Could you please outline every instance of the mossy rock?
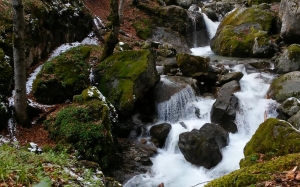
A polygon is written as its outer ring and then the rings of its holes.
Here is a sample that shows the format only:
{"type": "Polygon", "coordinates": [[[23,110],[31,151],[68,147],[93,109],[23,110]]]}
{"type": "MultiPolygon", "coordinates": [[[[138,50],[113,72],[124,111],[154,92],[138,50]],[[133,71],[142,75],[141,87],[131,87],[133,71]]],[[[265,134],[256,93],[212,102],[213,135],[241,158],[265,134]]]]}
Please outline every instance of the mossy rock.
{"type": "Polygon", "coordinates": [[[289,46],[288,46],[278,58],[276,59],[275,64],[276,73],[288,73],[288,72],[300,70],[300,45],[298,44],[293,44],[289,46]]]}
{"type": "Polygon", "coordinates": [[[248,0],[248,4],[251,5],[256,5],[264,3],[268,3],[269,4],[277,2],[281,2],[281,0],[248,0]]]}
{"type": "Polygon", "coordinates": [[[259,126],[255,133],[250,140],[246,145],[244,149],[244,156],[248,156],[254,153],[258,153],[265,154],[272,153],[272,155],[277,156],[288,155],[286,154],[296,153],[300,152],[300,132],[296,131],[297,130],[288,123],[288,122],[274,118],[269,118],[259,126]]]}
{"type": "Polygon", "coordinates": [[[64,102],[68,99],[70,99],[75,95],[81,93],[83,89],[87,88],[89,84],[89,69],[88,58],[90,54],[91,46],[79,46],[69,50],[45,63],[33,83],[33,93],[37,101],[41,103],[48,104],[60,103],[64,102]]]}
{"type": "Polygon", "coordinates": [[[227,15],[220,24],[218,28],[217,32],[215,36],[211,41],[211,47],[213,51],[217,54],[225,56],[248,57],[271,57],[274,53],[271,48],[269,40],[270,36],[269,33],[271,33],[273,29],[273,24],[275,17],[272,13],[258,8],[237,8],[232,12],[227,15]]]}
{"type": "Polygon", "coordinates": [[[176,59],[177,64],[184,76],[192,76],[197,73],[202,72],[207,72],[208,70],[210,58],[208,57],[194,56],[189,54],[179,53],[181,54],[177,54],[176,59]]]}
{"type": "Polygon", "coordinates": [[[81,95],[77,95],[76,98],[83,98],[80,100],[74,98],[75,102],[60,110],[53,115],[50,115],[45,122],[46,125],[51,137],[57,142],[64,142],[65,145],[72,145],[73,149],[78,151],[79,155],[84,159],[90,160],[99,163],[102,169],[106,169],[109,167],[113,167],[118,158],[117,154],[116,143],[113,138],[112,131],[113,119],[111,119],[112,113],[109,103],[106,102],[105,98],[98,95],[99,91],[94,87],[89,87],[88,89],[83,91],[81,95]]]}
{"type": "Polygon", "coordinates": [[[298,154],[291,154],[280,157],[277,158],[273,160],[260,163],[247,167],[242,168],[238,170],[232,172],[224,176],[214,180],[205,185],[205,187],[244,187],[259,183],[260,182],[270,180],[275,178],[272,174],[276,174],[276,173],[284,171],[288,171],[292,169],[296,166],[300,167],[300,161],[299,163],[300,155],[300,154],[296,153],[298,154]]]}
{"type": "Polygon", "coordinates": [[[268,97],[269,97],[279,102],[282,102],[287,99],[291,97],[295,97],[299,99],[300,93],[300,86],[299,88],[300,80],[300,71],[295,71],[283,75],[273,80],[267,93],[268,97]]]}
{"type": "Polygon", "coordinates": [[[11,85],[13,76],[13,72],[12,68],[9,63],[5,60],[5,56],[3,51],[0,47],[0,94],[7,94],[10,90],[11,85]]]}
{"type": "Polygon", "coordinates": [[[97,86],[101,92],[116,108],[122,116],[126,116],[132,112],[135,102],[143,96],[145,92],[149,90],[157,82],[159,78],[155,66],[155,62],[153,56],[150,51],[146,50],[141,50],[139,51],[125,51],[116,53],[112,55],[102,62],[96,67],[94,71],[95,77],[95,81],[98,86],[97,86]]]}
{"type": "Polygon", "coordinates": [[[136,31],[136,33],[138,37],[145,40],[151,36],[153,27],[154,27],[153,23],[149,20],[148,19],[145,19],[138,21],[132,24],[132,25],[136,31]]]}

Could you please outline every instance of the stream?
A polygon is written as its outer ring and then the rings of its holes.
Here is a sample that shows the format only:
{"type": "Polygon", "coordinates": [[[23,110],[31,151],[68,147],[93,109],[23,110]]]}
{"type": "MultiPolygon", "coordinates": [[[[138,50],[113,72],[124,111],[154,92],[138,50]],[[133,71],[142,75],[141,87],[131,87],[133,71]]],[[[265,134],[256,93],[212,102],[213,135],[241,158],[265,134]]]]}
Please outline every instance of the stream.
{"type": "MultiPolygon", "coordinates": [[[[159,121],[153,125],[167,122],[171,124],[172,128],[168,136],[164,147],[158,151],[157,155],[151,158],[153,164],[150,170],[144,174],[136,175],[124,184],[124,187],[156,187],[163,182],[165,187],[189,187],[197,185],[197,187],[204,186],[207,182],[224,175],[232,171],[239,169],[239,162],[244,157],[243,150],[245,145],[251,138],[260,124],[267,118],[276,117],[276,101],[265,98],[266,93],[275,74],[260,72],[255,72],[247,73],[245,64],[239,62],[244,59],[232,58],[226,58],[214,55],[209,46],[190,49],[193,55],[206,56],[211,57],[211,61],[218,59],[218,63],[223,63],[230,72],[242,72],[244,75],[240,81],[241,91],[234,94],[239,99],[239,109],[237,113],[235,121],[238,127],[238,132],[234,134],[229,133],[229,145],[222,149],[223,159],[218,165],[211,169],[207,169],[193,165],[186,161],[179,149],[178,142],[180,134],[195,129],[199,129],[206,123],[210,123],[210,112],[215,99],[211,97],[206,97],[196,96],[192,89],[188,87],[171,97],[169,101],[157,104],[158,117],[159,121]],[[198,108],[200,112],[200,119],[190,113],[190,106],[198,108]],[[186,129],[178,122],[183,122],[187,127],[186,129]],[[228,65],[225,62],[235,62],[228,65]]],[[[214,23],[205,16],[204,19],[211,39],[216,31],[218,23],[214,23]]],[[[166,81],[162,75],[161,81],[166,81]]]]}

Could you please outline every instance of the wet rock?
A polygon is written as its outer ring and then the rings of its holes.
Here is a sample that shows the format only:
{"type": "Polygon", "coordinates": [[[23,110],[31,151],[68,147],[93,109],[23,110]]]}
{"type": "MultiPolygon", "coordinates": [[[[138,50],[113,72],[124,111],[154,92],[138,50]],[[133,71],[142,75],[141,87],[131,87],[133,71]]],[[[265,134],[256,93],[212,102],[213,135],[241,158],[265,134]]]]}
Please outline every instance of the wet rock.
{"type": "Polygon", "coordinates": [[[206,123],[198,130],[195,129],[190,132],[186,132],[179,135],[179,140],[178,145],[180,150],[184,156],[187,161],[198,166],[202,166],[209,169],[217,165],[222,159],[222,155],[220,149],[228,145],[229,138],[229,134],[221,127],[217,125],[206,123]]]}
{"type": "Polygon", "coordinates": [[[239,83],[235,80],[232,81],[227,83],[222,86],[219,91],[218,94],[217,100],[215,102],[212,107],[211,114],[211,122],[219,125],[229,132],[234,133],[238,132],[237,131],[237,127],[234,121],[235,121],[236,112],[238,105],[238,100],[234,94],[236,92],[240,91],[240,87],[239,83]]]}
{"type": "Polygon", "coordinates": [[[293,125],[298,131],[300,128],[300,113],[298,110],[298,112],[287,120],[291,125],[293,125]]]}
{"type": "Polygon", "coordinates": [[[293,97],[286,99],[278,108],[277,110],[279,113],[283,113],[288,115],[290,117],[296,114],[300,109],[300,102],[297,98],[293,97]]]}
{"type": "Polygon", "coordinates": [[[167,137],[172,127],[169,123],[161,123],[163,124],[156,125],[151,127],[150,131],[150,135],[157,140],[158,140],[159,145],[157,146],[161,148],[164,146],[164,145],[167,137]]]}
{"type": "Polygon", "coordinates": [[[230,72],[232,73],[228,73],[224,75],[220,75],[220,76],[218,80],[220,83],[222,85],[229,82],[233,80],[240,81],[241,78],[242,80],[243,74],[242,72],[230,72]]]}
{"type": "Polygon", "coordinates": [[[177,64],[181,71],[184,76],[191,76],[191,77],[195,74],[201,72],[205,72],[205,74],[208,70],[210,58],[208,57],[195,56],[193,55],[181,53],[176,56],[176,58],[177,64]]]}
{"type": "Polygon", "coordinates": [[[283,75],[273,80],[267,93],[268,97],[273,99],[279,102],[282,102],[287,99],[291,97],[295,97],[298,99],[299,99],[300,93],[300,86],[299,88],[300,80],[300,73],[299,71],[295,71],[283,75]]]}
{"type": "Polygon", "coordinates": [[[300,26],[299,22],[300,16],[300,8],[299,10],[300,2],[297,0],[282,0],[280,5],[279,12],[279,16],[282,22],[282,25],[280,34],[284,41],[288,42],[289,43],[300,43],[300,26]]]}
{"type": "Polygon", "coordinates": [[[300,45],[296,44],[293,44],[286,48],[280,56],[276,59],[275,64],[276,73],[281,73],[281,74],[290,72],[300,70],[300,45]]]}

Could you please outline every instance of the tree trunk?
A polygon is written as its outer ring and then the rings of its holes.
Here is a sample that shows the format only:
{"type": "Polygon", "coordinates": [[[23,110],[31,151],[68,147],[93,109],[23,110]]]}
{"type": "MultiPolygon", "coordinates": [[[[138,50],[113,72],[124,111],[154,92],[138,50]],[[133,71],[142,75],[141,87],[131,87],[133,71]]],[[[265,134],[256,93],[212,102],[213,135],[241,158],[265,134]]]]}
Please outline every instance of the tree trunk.
{"type": "Polygon", "coordinates": [[[111,23],[111,29],[107,35],[106,36],[104,40],[105,41],[103,53],[100,58],[100,61],[102,61],[108,57],[109,56],[113,54],[114,49],[117,44],[119,40],[118,39],[120,24],[119,16],[118,11],[118,0],[110,0],[110,7],[111,11],[110,12],[109,19],[111,23]]]}
{"type": "Polygon", "coordinates": [[[26,67],[25,56],[24,37],[25,27],[24,12],[23,7],[22,0],[12,0],[13,14],[13,31],[14,35],[13,42],[13,49],[14,67],[15,89],[14,87],[15,92],[14,97],[14,106],[16,118],[18,123],[25,127],[30,127],[30,123],[28,119],[26,110],[27,106],[26,85],[26,67]]]}
{"type": "Polygon", "coordinates": [[[119,12],[119,18],[120,22],[122,22],[123,12],[125,0],[120,0],[118,14],[119,12]]]}

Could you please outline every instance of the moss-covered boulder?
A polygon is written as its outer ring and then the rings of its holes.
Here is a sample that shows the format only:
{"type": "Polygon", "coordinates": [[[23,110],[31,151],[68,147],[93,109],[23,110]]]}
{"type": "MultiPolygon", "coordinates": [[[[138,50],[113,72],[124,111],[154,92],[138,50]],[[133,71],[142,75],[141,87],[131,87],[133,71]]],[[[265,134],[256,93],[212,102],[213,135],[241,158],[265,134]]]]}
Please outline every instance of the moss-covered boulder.
{"type": "Polygon", "coordinates": [[[271,46],[270,41],[270,33],[272,33],[274,29],[273,27],[273,23],[275,19],[274,15],[268,11],[257,8],[246,8],[242,7],[236,9],[232,12],[227,15],[222,21],[219,26],[215,36],[211,41],[211,47],[213,52],[220,55],[226,56],[247,57],[271,57],[274,53],[271,46]]]}
{"type": "Polygon", "coordinates": [[[69,50],[45,63],[33,83],[33,93],[37,101],[41,103],[48,104],[60,103],[64,102],[68,99],[72,99],[73,95],[81,93],[84,89],[88,87],[89,83],[89,69],[88,58],[90,54],[91,46],[79,46],[69,50]]]}
{"type": "Polygon", "coordinates": [[[300,71],[295,71],[283,75],[273,80],[267,93],[268,97],[269,97],[279,102],[281,102],[291,97],[295,97],[299,99],[300,93],[300,86],[299,88],[300,80],[300,71]]]}
{"type": "Polygon", "coordinates": [[[288,73],[288,72],[300,70],[300,45],[296,44],[295,44],[288,46],[278,58],[275,62],[276,73],[288,73]]]}
{"type": "Polygon", "coordinates": [[[214,180],[206,184],[205,187],[238,187],[255,186],[260,182],[269,180],[274,179],[273,173],[274,174],[284,171],[288,171],[299,165],[300,154],[290,154],[285,156],[279,157],[270,161],[258,163],[254,165],[249,167],[245,167],[238,170],[232,172],[224,176],[214,180]]]}
{"type": "Polygon", "coordinates": [[[268,156],[280,156],[300,152],[300,132],[296,131],[297,130],[288,123],[288,122],[274,118],[269,118],[259,126],[255,133],[250,140],[246,145],[244,149],[244,154],[246,158],[251,155],[257,153],[263,154],[268,156]]]}
{"type": "Polygon", "coordinates": [[[80,156],[84,159],[90,160],[99,163],[102,169],[107,169],[108,167],[112,167],[117,164],[116,161],[117,157],[116,144],[117,142],[113,139],[112,130],[112,126],[115,121],[116,114],[111,104],[107,102],[106,98],[98,91],[96,87],[90,87],[83,91],[81,95],[74,96],[74,102],[71,104],[49,116],[45,122],[51,137],[57,142],[64,142],[64,144],[69,144],[73,149],[77,150],[80,156]]]}
{"type": "Polygon", "coordinates": [[[126,116],[131,113],[137,100],[139,100],[159,79],[155,66],[155,62],[153,56],[150,51],[146,50],[142,50],[138,51],[125,51],[113,54],[97,66],[94,71],[95,78],[95,82],[100,90],[116,108],[122,116],[126,116]]]}
{"type": "MultiPolygon", "coordinates": [[[[92,28],[92,17],[88,9],[84,5],[81,0],[68,1],[64,0],[51,1],[45,0],[23,0],[26,30],[25,28],[25,41],[27,64],[29,66],[38,62],[42,59],[47,57],[52,50],[64,43],[76,41],[80,41],[88,35],[92,28]]],[[[1,1],[0,12],[0,47],[4,50],[6,54],[12,58],[12,32],[13,28],[12,24],[13,22],[11,2],[7,1],[1,1]]]]}
{"type": "Polygon", "coordinates": [[[179,54],[177,54],[176,59],[177,64],[181,71],[184,76],[193,76],[197,73],[204,72],[205,74],[208,70],[210,58],[208,57],[194,56],[189,54],[181,53],[179,54]]]}
{"type": "Polygon", "coordinates": [[[13,76],[13,72],[12,68],[9,63],[5,60],[5,56],[3,51],[0,47],[0,94],[5,94],[9,92],[11,85],[13,76]]]}

